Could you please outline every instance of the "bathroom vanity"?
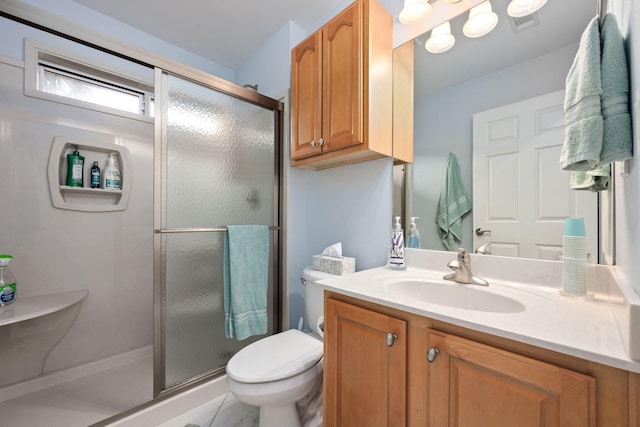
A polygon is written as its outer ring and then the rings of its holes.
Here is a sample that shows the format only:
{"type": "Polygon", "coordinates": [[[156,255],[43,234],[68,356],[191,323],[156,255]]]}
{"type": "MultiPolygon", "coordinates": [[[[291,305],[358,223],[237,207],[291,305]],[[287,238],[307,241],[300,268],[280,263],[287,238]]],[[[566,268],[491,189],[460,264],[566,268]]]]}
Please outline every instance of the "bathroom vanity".
{"type": "Polygon", "coordinates": [[[582,301],[561,296],[556,287],[491,281],[487,290],[440,280],[447,267],[438,271],[411,267],[405,272],[391,272],[383,267],[320,282],[325,288],[325,332],[324,417],[326,426],[447,426],[464,425],[509,426],[640,426],[640,363],[628,359],[608,301],[598,294],[593,301],[582,301]]]}

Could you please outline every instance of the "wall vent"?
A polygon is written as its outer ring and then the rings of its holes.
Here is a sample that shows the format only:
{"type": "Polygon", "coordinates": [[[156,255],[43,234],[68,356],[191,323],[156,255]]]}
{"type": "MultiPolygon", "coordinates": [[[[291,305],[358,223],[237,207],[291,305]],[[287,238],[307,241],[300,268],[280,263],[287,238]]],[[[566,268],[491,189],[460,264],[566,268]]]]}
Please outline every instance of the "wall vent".
{"type": "Polygon", "coordinates": [[[520,17],[509,17],[509,22],[511,26],[513,33],[516,34],[535,26],[539,24],[539,18],[537,12],[524,16],[520,17]]]}

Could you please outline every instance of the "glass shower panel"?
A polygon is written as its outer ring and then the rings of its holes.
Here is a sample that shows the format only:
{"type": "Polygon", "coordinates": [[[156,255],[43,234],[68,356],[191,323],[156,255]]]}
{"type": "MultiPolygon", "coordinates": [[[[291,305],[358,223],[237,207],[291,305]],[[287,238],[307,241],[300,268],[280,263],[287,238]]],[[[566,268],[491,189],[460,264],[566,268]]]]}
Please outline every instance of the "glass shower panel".
{"type": "MultiPolygon", "coordinates": [[[[277,224],[275,156],[275,123],[273,111],[173,75],[168,75],[166,81],[167,88],[166,117],[164,154],[165,188],[164,224],[165,228],[221,228],[233,224],[259,224],[272,226],[277,224]]],[[[169,233],[165,237],[164,339],[165,377],[163,390],[203,373],[223,368],[234,352],[261,337],[239,341],[225,338],[223,298],[223,253],[224,231],[169,233]]],[[[273,257],[271,252],[269,283],[269,333],[273,333],[275,323],[273,301],[275,275],[273,257]]],[[[274,248],[275,235],[272,230],[270,247],[274,248]]]]}

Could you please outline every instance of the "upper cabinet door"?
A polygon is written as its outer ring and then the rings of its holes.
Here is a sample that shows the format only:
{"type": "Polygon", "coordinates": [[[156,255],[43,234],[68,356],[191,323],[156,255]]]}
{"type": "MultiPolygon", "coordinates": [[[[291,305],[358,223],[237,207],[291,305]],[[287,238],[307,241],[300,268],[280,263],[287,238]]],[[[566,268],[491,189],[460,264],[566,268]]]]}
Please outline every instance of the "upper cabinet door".
{"type": "Polygon", "coordinates": [[[295,119],[291,121],[292,131],[292,159],[301,159],[321,152],[322,148],[320,142],[322,127],[322,63],[321,59],[322,51],[322,40],[320,32],[316,32],[292,50],[291,103],[292,115],[295,119]]]}
{"type": "Polygon", "coordinates": [[[292,115],[291,165],[317,170],[392,156],[392,19],[386,9],[375,0],[357,0],[331,20],[309,38],[292,50],[292,115]]]}
{"type": "Polygon", "coordinates": [[[362,103],[363,99],[362,88],[363,71],[362,62],[362,24],[361,20],[362,4],[357,2],[332,19],[323,29],[323,137],[325,141],[324,151],[331,151],[362,143],[362,103]]]}

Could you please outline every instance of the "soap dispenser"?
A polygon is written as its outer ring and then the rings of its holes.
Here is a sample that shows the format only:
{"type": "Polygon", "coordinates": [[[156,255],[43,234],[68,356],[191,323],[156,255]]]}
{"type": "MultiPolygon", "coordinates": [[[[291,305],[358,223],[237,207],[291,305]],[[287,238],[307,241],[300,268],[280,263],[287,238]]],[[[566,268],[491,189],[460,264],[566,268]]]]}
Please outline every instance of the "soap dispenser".
{"type": "Polygon", "coordinates": [[[77,145],[74,145],[74,151],[67,155],[67,161],[68,165],[66,181],[66,186],[79,187],[83,187],[84,163],[84,157],[80,155],[77,145]]]}
{"type": "Polygon", "coordinates": [[[107,165],[104,170],[103,175],[103,189],[112,190],[119,190],[121,186],[120,172],[115,165],[114,158],[114,153],[110,153],[108,158],[107,165]]]}
{"type": "Polygon", "coordinates": [[[407,248],[420,248],[420,240],[419,231],[414,220],[419,219],[419,217],[411,217],[410,229],[409,234],[407,238],[407,248]]]}
{"type": "Polygon", "coordinates": [[[396,222],[395,222],[393,230],[391,248],[387,267],[390,269],[399,270],[405,270],[406,268],[404,252],[404,237],[403,230],[400,223],[400,216],[395,217],[396,222]]]}

